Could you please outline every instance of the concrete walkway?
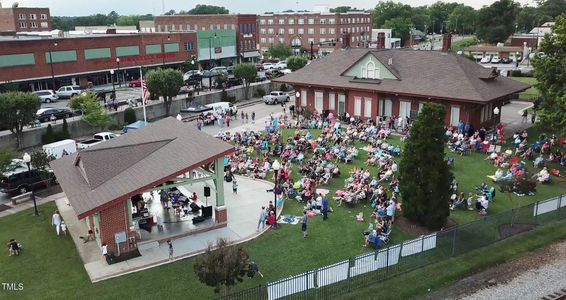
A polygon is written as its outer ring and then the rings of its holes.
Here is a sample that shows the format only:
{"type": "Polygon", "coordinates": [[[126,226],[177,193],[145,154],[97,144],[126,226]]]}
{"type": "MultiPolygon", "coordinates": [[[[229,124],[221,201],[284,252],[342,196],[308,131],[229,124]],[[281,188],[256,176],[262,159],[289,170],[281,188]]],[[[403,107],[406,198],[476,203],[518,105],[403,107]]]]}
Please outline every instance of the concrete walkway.
{"type": "MultiPolygon", "coordinates": [[[[87,231],[86,223],[77,219],[71,207],[66,204],[64,197],[56,200],[57,205],[62,216],[68,225],[68,229],[83,261],[86,270],[92,282],[96,282],[130,273],[139,271],[203,253],[210,243],[214,243],[219,238],[225,238],[234,243],[241,243],[257,237],[267,229],[257,232],[258,219],[261,206],[267,206],[269,201],[273,200],[273,193],[265,192],[274,185],[266,181],[258,180],[237,176],[238,184],[238,195],[233,194],[231,184],[224,185],[228,218],[227,227],[212,230],[187,236],[173,240],[174,252],[174,260],[168,260],[168,247],[166,243],[160,244],[156,241],[142,243],[137,246],[142,256],[108,266],[102,259],[101,252],[96,242],[83,243],[79,236],[84,236],[87,231]]],[[[197,183],[178,188],[184,192],[193,190],[202,192],[204,183],[197,183]]],[[[208,201],[209,205],[215,202],[212,196],[208,201]]]]}
{"type": "MultiPolygon", "coordinates": [[[[24,210],[29,209],[34,207],[32,199],[27,201],[14,205],[9,201],[4,203],[0,203],[1,204],[12,207],[8,209],[0,212],[0,218],[11,215],[24,210]]],[[[42,204],[50,202],[60,198],[65,197],[65,193],[59,193],[45,197],[40,197],[36,196],[36,203],[38,206],[42,204]]]]}
{"type": "Polygon", "coordinates": [[[522,112],[526,109],[528,109],[534,105],[530,102],[520,101],[512,101],[506,105],[501,108],[501,122],[504,126],[505,133],[505,137],[511,137],[515,131],[522,131],[534,125],[531,122],[531,114],[528,115],[527,122],[523,122],[522,112]]]}

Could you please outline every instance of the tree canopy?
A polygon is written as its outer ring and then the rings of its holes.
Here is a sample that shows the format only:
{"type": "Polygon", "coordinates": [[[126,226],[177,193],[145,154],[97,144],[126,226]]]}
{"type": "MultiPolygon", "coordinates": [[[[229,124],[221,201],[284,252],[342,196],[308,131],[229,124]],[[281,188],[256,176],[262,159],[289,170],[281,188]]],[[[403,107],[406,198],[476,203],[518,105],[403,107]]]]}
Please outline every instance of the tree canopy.
{"type": "Polygon", "coordinates": [[[17,92],[0,93],[0,127],[9,129],[16,137],[17,145],[19,149],[21,146],[21,140],[24,127],[34,120],[36,112],[41,106],[41,101],[36,95],[29,93],[17,92]]]}
{"type": "Polygon", "coordinates": [[[112,119],[108,113],[104,108],[94,93],[88,92],[77,96],[73,97],[69,103],[69,106],[73,109],[81,111],[83,115],[82,120],[91,126],[97,128],[103,129],[111,123],[112,119]]]}
{"type": "Polygon", "coordinates": [[[194,8],[188,11],[184,11],[184,10],[179,11],[178,15],[204,15],[223,14],[229,14],[229,10],[224,7],[218,6],[201,4],[197,4],[194,8]]]}
{"type": "Polygon", "coordinates": [[[112,25],[125,26],[136,26],[139,30],[139,21],[148,20],[152,20],[154,16],[150,14],[142,15],[127,15],[121,16],[114,11],[111,11],[108,15],[100,14],[85,16],[52,16],[52,25],[53,29],[57,29],[65,31],[73,30],[77,26],[108,26],[112,25]]]}
{"type": "Polygon", "coordinates": [[[287,66],[290,70],[295,71],[302,68],[306,65],[308,61],[306,58],[298,56],[292,56],[287,59],[287,66]]]}
{"type": "Polygon", "coordinates": [[[538,82],[536,86],[542,93],[543,100],[539,107],[538,115],[539,119],[538,125],[545,130],[558,133],[564,137],[566,133],[566,54],[564,50],[566,47],[566,15],[562,15],[557,18],[556,23],[553,29],[553,35],[545,35],[540,47],[540,51],[544,52],[546,56],[533,59],[534,74],[538,82]]]}
{"type": "Polygon", "coordinates": [[[519,5],[511,0],[500,0],[490,5],[479,10],[477,19],[476,30],[478,38],[486,42],[494,44],[500,42],[504,42],[515,30],[515,21],[519,5]]]}
{"type": "Polygon", "coordinates": [[[331,7],[329,11],[333,13],[344,13],[352,11],[365,11],[362,9],[353,8],[350,6],[337,6],[339,7],[332,8],[331,7]]]}
{"type": "Polygon", "coordinates": [[[445,160],[445,132],[444,127],[445,109],[443,105],[431,103],[426,103],[419,114],[410,131],[410,136],[407,140],[402,153],[399,168],[399,181],[403,183],[400,188],[403,202],[403,215],[408,219],[432,229],[440,229],[445,223],[449,215],[450,184],[453,176],[445,160]]]}
{"type": "Polygon", "coordinates": [[[246,99],[249,99],[249,87],[251,83],[251,82],[256,81],[255,80],[257,76],[257,70],[255,64],[251,63],[246,63],[242,64],[237,64],[234,68],[233,72],[235,76],[244,79],[245,95],[246,99]]]}
{"type": "Polygon", "coordinates": [[[0,148],[0,173],[4,173],[9,171],[13,169],[14,166],[11,161],[17,157],[17,153],[11,148],[0,148]]]}
{"type": "Polygon", "coordinates": [[[170,114],[170,109],[172,101],[172,98],[178,95],[181,88],[184,84],[183,75],[182,73],[176,70],[170,69],[160,69],[151,71],[147,75],[147,86],[150,93],[155,96],[159,97],[163,97],[165,103],[166,109],[166,115],[169,116],[170,114]]]}
{"type": "Polygon", "coordinates": [[[271,46],[270,47],[268,51],[269,55],[273,58],[285,59],[293,54],[293,52],[290,46],[286,44],[279,42],[277,43],[276,43],[271,46]]]}

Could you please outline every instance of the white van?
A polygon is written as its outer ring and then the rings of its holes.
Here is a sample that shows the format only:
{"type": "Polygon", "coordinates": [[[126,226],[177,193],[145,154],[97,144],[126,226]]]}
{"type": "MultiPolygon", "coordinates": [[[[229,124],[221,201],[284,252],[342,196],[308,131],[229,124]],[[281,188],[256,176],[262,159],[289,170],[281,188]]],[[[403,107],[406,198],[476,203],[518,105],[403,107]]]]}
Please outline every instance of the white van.
{"type": "Polygon", "coordinates": [[[77,152],[77,146],[75,141],[71,139],[67,139],[60,141],[56,142],[44,145],[43,144],[43,149],[45,153],[49,155],[53,155],[56,159],[58,159],[66,155],[69,155],[73,153],[77,152]]]}
{"type": "Polygon", "coordinates": [[[205,105],[207,107],[212,108],[212,113],[213,113],[215,117],[217,117],[222,113],[229,113],[233,115],[233,114],[237,113],[237,107],[231,103],[229,102],[218,102],[214,103],[205,105]]]}

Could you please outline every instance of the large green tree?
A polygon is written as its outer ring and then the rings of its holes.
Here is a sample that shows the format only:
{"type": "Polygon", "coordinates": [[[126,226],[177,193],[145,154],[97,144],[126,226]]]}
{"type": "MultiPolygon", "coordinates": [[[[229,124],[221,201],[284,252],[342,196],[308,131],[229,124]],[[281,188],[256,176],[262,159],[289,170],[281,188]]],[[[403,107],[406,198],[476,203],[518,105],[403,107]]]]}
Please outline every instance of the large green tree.
{"type": "Polygon", "coordinates": [[[177,70],[169,69],[159,69],[151,71],[147,74],[147,85],[149,92],[157,97],[163,97],[165,104],[166,112],[166,116],[170,116],[170,110],[173,97],[177,96],[181,88],[184,84],[183,78],[183,74],[177,70]]]}
{"type": "Polygon", "coordinates": [[[10,171],[15,167],[12,163],[13,159],[17,158],[17,153],[11,148],[0,148],[0,174],[3,173],[10,171]]]}
{"type": "Polygon", "coordinates": [[[448,27],[449,31],[458,33],[462,34],[473,33],[477,15],[477,13],[472,7],[464,5],[457,5],[452,11],[448,17],[448,27]]]}
{"type": "Polygon", "coordinates": [[[500,0],[487,7],[483,7],[478,13],[476,27],[476,31],[478,38],[488,43],[494,44],[500,42],[504,42],[515,30],[515,21],[519,5],[512,0],[500,0]]]}
{"type": "Polygon", "coordinates": [[[18,148],[21,148],[21,141],[24,127],[30,124],[34,119],[36,112],[41,106],[41,101],[36,95],[29,93],[17,92],[0,93],[0,128],[7,128],[15,135],[18,148]]]}
{"type": "Polygon", "coordinates": [[[88,92],[74,97],[70,100],[69,105],[72,109],[81,111],[83,115],[81,119],[91,126],[102,130],[112,122],[112,119],[108,113],[104,108],[94,93],[88,92]]]}
{"type": "Polygon", "coordinates": [[[545,35],[539,49],[547,55],[543,57],[533,59],[534,74],[538,82],[536,85],[537,89],[542,93],[543,100],[539,108],[539,120],[538,125],[544,129],[552,132],[556,132],[563,136],[566,136],[566,41],[566,14],[556,18],[556,23],[553,29],[553,35],[545,35]]]}
{"type": "Polygon", "coordinates": [[[410,137],[406,142],[399,167],[399,181],[402,182],[401,189],[403,215],[410,220],[432,229],[440,229],[446,222],[449,215],[450,183],[453,176],[445,160],[445,139],[444,130],[445,108],[439,104],[427,103],[423,107],[412,127],[410,137]]]}
{"type": "Polygon", "coordinates": [[[540,8],[543,15],[547,15],[553,18],[555,18],[562,14],[566,13],[566,1],[564,0],[540,0],[542,1],[538,1],[540,5],[539,8],[540,8]]]}
{"type": "Polygon", "coordinates": [[[387,1],[380,1],[376,6],[372,13],[373,21],[374,28],[383,28],[386,21],[395,18],[400,18],[410,20],[412,14],[412,10],[411,6],[399,2],[387,1]]]}
{"type": "Polygon", "coordinates": [[[272,45],[271,45],[268,51],[269,56],[273,58],[285,59],[293,54],[293,52],[290,46],[286,44],[279,42],[272,45]]]}
{"type": "Polygon", "coordinates": [[[544,14],[544,12],[538,7],[525,6],[521,8],[517,16],[517,31],[522,32],[528,32],[534,28],[541,25],[545,22],[553,20],[553,17],[544,14]]]}
{"type": "Polygon", "coordinates": [[[224,7],[211,5],[198,4],[192,9],[185,13],[191,15],[203,15],[222,14],[229,14],[229,10],[224,7]]]}
{"type": "Polygon", "coordinates": [[[308,61],[306,58],[298,56],[292,56],[287,59],[287,66],[291,71],[295,71],[304,67],[308,62],[308,61]]]}
{"type": "Polygon", "coordinates": [[[431,20],[433,31],[437,33],[440,33],[448,31],[447,26],[448,19],[453,10],[459,5],[455,2],[449,3],[438,1],[429,6],[429,13],[431,20]]]}
{"type": "Polygon", "coordinates": [[[235,77],[242,78],[244,82],[245,94],[245,98],[249,100],[249,88],[251,83],[256,80],[257,74],[257,70],[255,64],[251,63],[246,63],[242,64],[239,64],[235,66],[233,72],[235,77]]]}
{"type": "Polygon", "coordinates": [[[215,247],[209,244],[208,248],[202,256],[198,257],[194,267],[195,274],[202,283],[214,288],[214,293],[219,293],[224,286],[226,296],[230,291],[230,289],[238,283],[243,281],[245,276],[253,277],[255,271],[250,268],[250,259],[248,254],[242,245],[230,245],[226,239],[219,239],[215,247]]]}

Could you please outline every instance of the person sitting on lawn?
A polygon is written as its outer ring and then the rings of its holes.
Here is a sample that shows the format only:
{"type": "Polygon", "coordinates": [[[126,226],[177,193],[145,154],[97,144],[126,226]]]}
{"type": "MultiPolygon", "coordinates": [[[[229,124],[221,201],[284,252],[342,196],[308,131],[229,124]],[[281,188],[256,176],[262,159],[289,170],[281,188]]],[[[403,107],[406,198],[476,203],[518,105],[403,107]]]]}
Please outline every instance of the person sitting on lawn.
{"type": "Polygon", "coordinates": [[[10,239],[8,243],[7,244],[9,252],[9,256],[17,256],[20,254],[20,250],[21,246],[15,239],[10,239]]]}
{"type": "Polygon", "coordinates": [[[498,168],[495,173],[493,181],[496,182],[502,181],[501,180],[504,176],[503,170],[499,168],[498,168]]]}
{"type": "Polygon", "coordinates": [[[545,162],[545,160],[543,156],[542,155],[542,154],[538,156],[535,160],[533,164],[533,167],[538,168],[544,166],[545,162]]]}
{"type": "Polygon", "coordinates": [[[551,178],[550,177],[550,173],[548,172],[546,167],[545,166],[542,170],[535,175],[537,181],[541,183],[546,183],[550,182],[551,178]]]}

